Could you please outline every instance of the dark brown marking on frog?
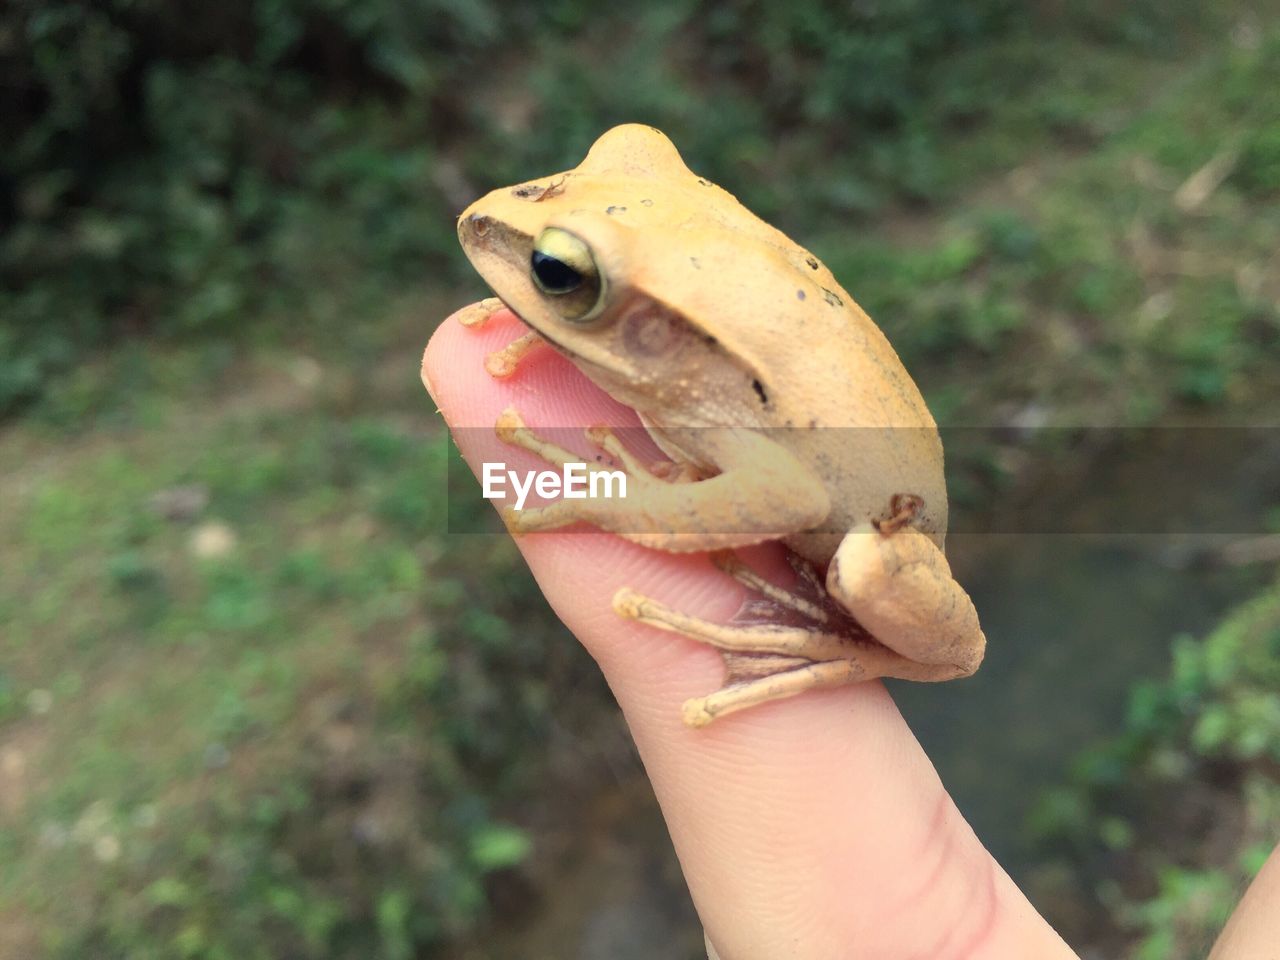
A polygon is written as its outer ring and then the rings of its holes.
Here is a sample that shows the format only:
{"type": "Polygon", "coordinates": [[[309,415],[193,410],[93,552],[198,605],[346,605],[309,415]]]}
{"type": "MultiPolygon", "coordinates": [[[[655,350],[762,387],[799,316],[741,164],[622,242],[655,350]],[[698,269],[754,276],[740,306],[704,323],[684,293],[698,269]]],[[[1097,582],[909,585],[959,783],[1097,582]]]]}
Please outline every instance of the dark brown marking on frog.
{"type": "Polygon", "coordinates": [[[513,196],[533,202],[539,202],[550,197],[558,195],[563,192],[567,177],[563,176],[545,185],[534,183],[526,183],[513,188],[511,192],[513,196]]]}

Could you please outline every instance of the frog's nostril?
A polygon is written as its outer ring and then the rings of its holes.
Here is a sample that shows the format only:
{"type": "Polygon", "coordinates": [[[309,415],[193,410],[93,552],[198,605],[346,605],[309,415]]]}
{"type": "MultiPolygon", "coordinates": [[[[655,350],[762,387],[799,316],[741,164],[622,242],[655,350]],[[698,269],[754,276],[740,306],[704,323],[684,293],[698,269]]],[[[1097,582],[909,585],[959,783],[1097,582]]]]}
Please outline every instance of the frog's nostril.
{"type": "Polygon", "coordinates": [[[466,219],[466,224],[476,238],[482,238],[488,233],[491,225],[491,219],[485,215],[479,214],[473,214],[466,219]]]}

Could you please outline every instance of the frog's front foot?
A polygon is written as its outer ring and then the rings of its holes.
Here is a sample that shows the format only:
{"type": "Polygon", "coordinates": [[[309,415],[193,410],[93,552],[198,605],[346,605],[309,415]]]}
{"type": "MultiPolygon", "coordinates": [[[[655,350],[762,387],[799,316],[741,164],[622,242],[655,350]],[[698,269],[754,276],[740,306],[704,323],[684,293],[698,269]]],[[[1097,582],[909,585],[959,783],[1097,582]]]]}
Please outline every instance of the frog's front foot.
{"type": "MultiPolygon", "coordinates": [[[[549,463],[562,468],[569,464],[584,464],[589,471],[601,471],[610,469],[541,437],[525,424],[521,416],[513,406],[502,411],[495,424],[495,434],[505,443],[528,450],[549,463]]],[[[587,438],[623,468],[629,479],[641,484],[656,480],[650,470],[626,449],[611,428],[597,424],[584,430],[587,438]]]]}
{"type": "MultiPolygon", "coordinates": [[[[511,533],[518,534],[558,528],[580,521],[585,521],[605,526],[618,515],[615,500],[589,498],[561,499],[544,506],[517,510],[506,506],[501,513],[511,533]]],[[[501,413],[495,425],[496,435],[505,443],[528,450],[547,462],[564,470],[569,465],[580,466],[589,474],[618,474],[617,470],[582,456],[540,436],[527,426],[517,411],[510,407],[501,413]]],[[[621,467],[627,483],[638,489],[658,482],[641,462],[630,453],[608,426],[594,426],[586,430],[587,437],[621,467]]],[[[610,482],[604,489],[614,490],[610,482]]]]}
{"type": "Polygon", "coordinates": [[[462,325],[469,328],[478,328],[483,326],[491,317],[502,309],[504,305],[500,299],[495,297],[481,300],[464,308],[457,313],[458,322],[462,325]]]}
{"type": "Polygon", "coordinates": [[[484,363],[486,371],[496,379],[507,379],[515,373],[523,359],[531,352],[546,341],[538,333],[531,330],[501,349],[488,354],[484,363]]]}
{"type": "MultiPolygon", "coordinates": [[[[496,379],[506,379],[514,374],[525,357],[546,341],[532,329],[502,348],[487,355],[484,362],[485,370],[496,379]]],[[[488,298],[463,309],[458,316],[459,323],[468,328],[479,328],[488,322],[491,317],[505,307],[501,300],[494,298],[488,298]]]]}

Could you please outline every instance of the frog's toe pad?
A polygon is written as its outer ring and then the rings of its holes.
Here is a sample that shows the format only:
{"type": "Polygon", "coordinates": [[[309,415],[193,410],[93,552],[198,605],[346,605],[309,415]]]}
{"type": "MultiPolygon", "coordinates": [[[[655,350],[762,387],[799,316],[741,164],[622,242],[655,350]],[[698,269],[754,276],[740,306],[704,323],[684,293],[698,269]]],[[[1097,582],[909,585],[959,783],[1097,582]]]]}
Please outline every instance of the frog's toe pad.
{"type": "Polygon", "coordinates": [[[623,587],[617,591],[612,599],[612,607],[616,614],[627,619],[637,619],[641,616],[642,608],[646,598],[629,587],[623,587]]]}
{"type": "Polygon", "coordinates": [[[497,312],[504,306],[498,298],[487,298],[462,309],[458,314],[458,322],[463,326],[469,328],[480,328],[497,312]]]}
{"type": "Polygon", "coordinates": [[[681,706],[681,717],[684,724],[689,727],[695,729],[707,726],[715,719],[715,715],[708,710],[706,697],[688,699],[681,706]]]}
{"type": "Polygon", "coordinates": [[[511,445],[516,442],[516,431],[526,428],[524,422],[514,407],[507,407],[500,414],[495,424],[495,432],[500,440],[511,445]]]}

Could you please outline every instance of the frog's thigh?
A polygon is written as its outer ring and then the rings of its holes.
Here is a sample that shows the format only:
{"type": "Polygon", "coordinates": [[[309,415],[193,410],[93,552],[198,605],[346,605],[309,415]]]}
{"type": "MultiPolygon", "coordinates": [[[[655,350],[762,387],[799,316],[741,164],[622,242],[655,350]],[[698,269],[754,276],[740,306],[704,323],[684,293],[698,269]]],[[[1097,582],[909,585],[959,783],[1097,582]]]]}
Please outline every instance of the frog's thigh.
{"type": "MultiPolygon", "coordinates": [[[[927,536],[909,527],[885,535],[866,524],[850,532],[842,541],[827,572],[827,590],[875,639],[912,662],[949,667],[943,674],[926,679],[944,679],[972,674],[983,659],[985,640],[975,608],[966,592],[953,578],[944,554],[927,536]]],[[[905,676],[895,669],[885,675],[905,676]]]]}

